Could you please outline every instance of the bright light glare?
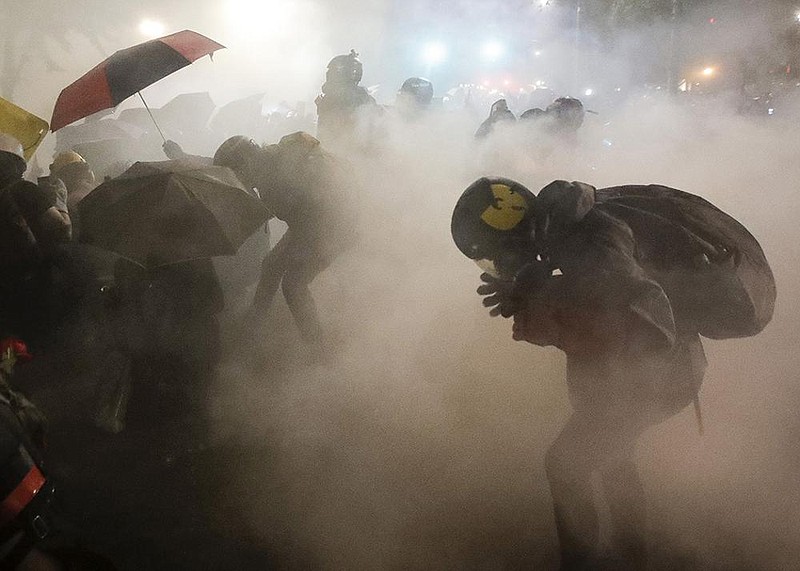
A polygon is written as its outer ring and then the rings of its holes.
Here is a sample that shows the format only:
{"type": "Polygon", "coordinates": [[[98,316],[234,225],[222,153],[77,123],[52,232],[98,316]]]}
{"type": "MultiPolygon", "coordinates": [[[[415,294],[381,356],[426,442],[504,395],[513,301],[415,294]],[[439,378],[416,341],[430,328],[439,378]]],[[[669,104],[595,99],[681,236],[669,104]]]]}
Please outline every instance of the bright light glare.
{"type": "Polygon", "coordinates": [[[505,47],[501,43],[494,41],[490,41],[483,44],[481,48],[481,54],[484,60],[490,61],[494,61],[498,59],[505,54],[505,47]]]}
{"type": "Polygon", "coordinates": [[[799,11],[795,13],[795,19],[798,21],[800,21],[800,11],[799,11]]]}
{"type": "Polygon", "coordinates": [[[594,94],[594,90],[592,88],[588,88],[584,91],[584,95],[587,96],[591,96],[594,94]]]}
{"type": "Polygon", "coordinates": [[[447,50],[445,45],[439,42],[431,42],[426,45],[423,50],[422,55],[423,60],[429,65],[433,65],[441,63],[447,58],[447,50]]]}
{"type": "Polygon", "coordinates": [[[707,68],[703,69],[702,74],[707,77],[709,77],[713,75],[715,71],[713,67],[705,67],[707,68]]]}
{"type": "Polygon", "coordinates": [[[163,23],[150,19],[143,19],[139,25],[139,32],[144,36],[151,39],[160,37],[164,35],[166,29],[163,23]]]}
{"type": "Polygon", "coordinates": [[[542,55],[540,54],[543,53],[539,50],[535,50],[537,51],[534,51],[534,56],[538,57],[542,55]]]}

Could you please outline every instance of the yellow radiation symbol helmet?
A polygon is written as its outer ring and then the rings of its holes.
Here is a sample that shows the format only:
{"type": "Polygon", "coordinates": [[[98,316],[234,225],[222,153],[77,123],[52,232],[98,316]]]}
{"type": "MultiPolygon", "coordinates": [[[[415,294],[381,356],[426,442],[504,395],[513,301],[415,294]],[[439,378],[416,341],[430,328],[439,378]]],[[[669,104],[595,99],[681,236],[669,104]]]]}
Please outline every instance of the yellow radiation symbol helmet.
{"type": "Polygon", "coordinates": [[[498,177],[484,177],[471,184],[462,194],[454,209],[451,225],[452,236],[458,248],[470,259],[495,259],[497,255],[510,248],[518,248],[532,240],[535,200],[535,195],[522,185],[510,179],[498,177]]]}
{"type": "Polygon", "coordinates": [[[503,231],[511,230],[515,227],[524,219],[528,206],[526,201],[521,194],[513,190],[511,186],[501,183],[490,184],[490,188],[495,200],[494,203],[488,206],[481,215],[481,220],[493,228],[503,231]]]}

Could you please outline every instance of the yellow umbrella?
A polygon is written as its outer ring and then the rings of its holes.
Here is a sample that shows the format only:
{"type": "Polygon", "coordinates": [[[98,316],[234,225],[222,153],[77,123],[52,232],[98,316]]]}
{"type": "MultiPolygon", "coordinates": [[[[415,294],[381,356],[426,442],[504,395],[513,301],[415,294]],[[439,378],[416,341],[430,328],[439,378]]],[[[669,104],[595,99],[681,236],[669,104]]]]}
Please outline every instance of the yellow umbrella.
{"type": "Polygon", "coordinates": [[[50,126],[46,121],[0,97],[0,131],[16,138],[23,146],[25,159],[29,160],[47,133],[50,126]]]}

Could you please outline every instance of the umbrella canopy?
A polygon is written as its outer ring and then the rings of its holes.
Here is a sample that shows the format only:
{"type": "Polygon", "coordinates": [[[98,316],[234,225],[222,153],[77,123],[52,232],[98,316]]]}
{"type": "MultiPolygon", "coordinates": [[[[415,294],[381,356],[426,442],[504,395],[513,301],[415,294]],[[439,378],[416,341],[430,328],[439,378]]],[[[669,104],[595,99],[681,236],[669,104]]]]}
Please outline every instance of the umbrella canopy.
{"type": "Polygon", "coordinates": [[[68,124],[101,110],[116,106],[125,99],[162,78],[188,65],[203,56],[211,54],[224,46],[189,29],[174,34],[153,40],[116,52],[63,90],[57,99],[51,121],[51,129],[55,131],[68,124]]]}
{"type": "Polygon", "coordinates": [[[199,130],[205,128],[217,107],[207,91],[199,93],[186,93],[178,95],[166,104],[153,112],[160,121],[172,125],[182,130],[199,130]]]}
{"type": "Polygon", "coordinates": [[[26,160],[30,159],[48,131],[48,125],[46,121],[17,106],[6,99],[0,98],[0,132],[11,135],[20,142],[23,147],[24,156],[26,160]]]}
{"type": "Polygon", "coordinates": [[[210,121],[210,126],[214,131],[227,136],[246,132],[252,135],[254,130],[264,121],[263,108],[264,92],[230,102],[218,109],[210,121]]]}
{"type": "Polygon", "coordinates": [[[125,139],[134,140],[139,138],[145,133],[144,129],[121,120],[112,118],[105,118],[97,120],[88,120],[78,124],[66,126],[58,131],[56,142],[56,152],[73,149],[77,145],[87,142],[114,139],[125,139]]]}
{"type": "Polygon", "coordinates": [[[151,268],[187,260],[235,254],[239,247],[268,218],[268,211],[257,197],[243,187],[232,171],[224,167],[203,166],[183,161],[137,162],[121,175],[102,184],[83,199],[79,206],[81,225],[80,241],[112,251],[145,267],[151,268]]]}

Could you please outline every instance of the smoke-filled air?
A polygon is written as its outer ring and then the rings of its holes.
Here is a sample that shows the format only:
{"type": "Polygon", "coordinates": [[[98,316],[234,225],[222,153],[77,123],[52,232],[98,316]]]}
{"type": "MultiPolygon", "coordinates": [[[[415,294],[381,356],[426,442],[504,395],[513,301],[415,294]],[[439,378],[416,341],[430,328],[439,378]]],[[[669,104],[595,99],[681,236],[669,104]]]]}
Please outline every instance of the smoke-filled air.
{"type": "Polygon", "coordinates": [[[225,0],[101,1],[5,0],[0,16],[0,264],[0,567],[21,569],[622,570],[784,570],[800,568],[800,303],[800,55],[800,11],[791,1],[605,0],[225,0]]]}

